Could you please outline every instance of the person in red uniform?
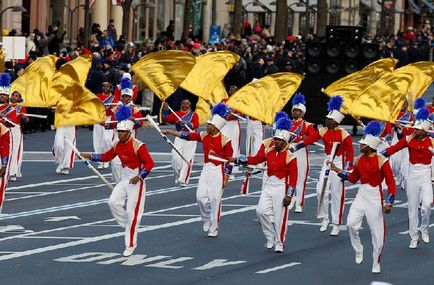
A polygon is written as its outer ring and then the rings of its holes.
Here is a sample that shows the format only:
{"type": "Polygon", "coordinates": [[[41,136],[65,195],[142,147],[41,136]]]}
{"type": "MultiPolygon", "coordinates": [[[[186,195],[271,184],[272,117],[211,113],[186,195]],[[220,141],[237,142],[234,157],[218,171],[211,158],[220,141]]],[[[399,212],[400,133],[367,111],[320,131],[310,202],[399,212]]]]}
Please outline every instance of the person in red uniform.
{"type": "Polygon", "coordinates": [[[244,165],[251,164],[259,164],[267,161],[267,167],[259,201],[256,209],[256,213],[263,232],[266,239],[266,248],[270,249],[274,247],[276,253],[281,253],[284,249],[287,229],[288,211],[288,206],[291,202],[292,197],[295,192],[295,188],[297,184],[297,159],[294,155],[288,148],[288,142],[290,138],[290,130],[292,126],[292,122],[287,118],[283,117],[276,122],[276,130],[273,136],[273,144],[265,148],[261,147],[255,156],[232,158],[229,161],[244,165]]]}
{"type": "MultiPolygon", "coordinates": [[[[132,133],[134,139],[137,135],[137,129],[143,126],[143,120],[136,120],[143,118],[140,109],[132,103],[133,90],[132,92],[132,82],[126,78],[121,79],[121,105],[115,106],[112,110],[113,117],[109,121],[120,121],[117,114],[118,114],[119,110],[126,109],[123,107],[129,108],[130,119],[135,121],[134,122],[132,133]]],[[[112,176],[112,180],[117,183],[121,180],[120,169],[121,171],[121,162],[117,156],[111,163],[112,176]]],[[[116,123],[111,123],[106,125],[106,129],[116,129],[116,123]]],[[[113,143],[117,142],[118,136],[114,135],[114,139],[113,143]]],[[[122,119],[123,114],[119,115],[122,119]]]]}
{"type": "MultiPolygon", "coordinates": [[[[239,156],[240,154],[240,150],[241,132],[240,123],[238,118],[232,114],[229,114],[226,119],[226,123],[222,129],[221,132],[231,140],[232,147],[234,152],[234,156],[239,156]]],[[[237,87],[235,86],[230,86],[228,93],[229,98],[237,91],[237,87]]],[[[223,98],[222,103],[226,104],[226,103],[228,99],[224,99],[223,98]]],[[[241,115],[241,113],[235,111],[231,113],[237,113],[235,114],[241,115]]],[[[235,167],[234,172],[234,173],[238,171],[235,167]]]]}
{"type": "Polygon", "coordinates": [[[380,273],[380,262],[385,239],[386,229],[383,212],[387,214],[391,212],[392,206],[394,202],[396,193],[396,186],[390,165],[387,159],[382,155],[377,153],[378,147],[383,143],[379,136],[382,130],[379,122],[373,121],[368,124],[364,130],[365,136],[359,141],[361,154],[355,158],[354,167],[351,172],[347,172],[343,171],[330,161],[331,170],[335,171],[342,179],[355,183],[360,180],[360,187],[350,208],[347,220],[347,226],[352,246],[355,251],[355,263],[360,264],[363,260],[363,247],[359,235],[364,215],[366,217],[371,233],[373,248],[373,258],[372,273],[380,273]],[[381,184],[384,179],[388,187],[388,197],[385,206],[383,203],[383,192],[381,184]]]}
{"type": "Polygon", "coordinates": [[[11,149],[10,140],[11,140],[10,133],[9,129],[0,121],[0,155],[1,159],[0,178],[0,214],[1,212],[5,197],[5,193],[8,182],[9,177],[9,165],[11,149]]]}
{"type": "Polygon", "coordinates": [[[230,139],[222,134],[221,131],[226,122],[225,118],[229,112],[226,104],[220,103],[213,107],[212,112],[212,118],[208,122],[206,132],[194,133],[196,132],[179,132],[172,130],[162,130],[162,134],[169,134],[187,140],[202,142],[204,157],[204,165],[199,179],[196,197],[203,223],[203,230],[208,233],[208,237],[217,237],[219,232],[219,226],[221,214],[221,200],[223,192],[223,188],[227,186],[228,180],[232,170],[232,166],[223,162],[209,159],[210,153],[221,158],[226,159],[233,156],[233,151],[230,139]]]}
{"type": "MultiPolygon", "coordinates": [[[[106,110],[106,117],[104,121],[98,124],[95,124],[93,130],[93,141],[94,149],[96,153],[102,153],[106,151],[111,148],[114,137],[114,130],[111,128],[107,128],[105,121],[106,121],[111,119],[114,114],[112,110],[114,104],[118,104],[119,99],[114,96],[111,90],[111,86],[110,82],[102,82],[102,93],[95,94],[104,105],[106,110]]],[[[98,169],[108,168],[109,163],[98,163],[98,169]]]]}
{"type": "Polygon", "coordinates": [[[113,147],[103,154],[83,154],[83,157],[98,162],[104,162],[109,161],[118,156],[122,163],[121,180],[114,188],[108,202],[111,211],[118,224],[125,229],[125,247],[124,256],[128,256],[132,255],[137,245],[137,235],[142,215],[144,210],[146,186],[144,179],[149,175],[154,165],[154,162],[147,149],[147,145],[132,137],[133,123],[129,118],[125,118],[117,124],[117,129],[119,140],[113,147]]]}
{"type": "MultiPolygon", "coordinates": [[[[184,187],[188,185],[195,154],[197,142],[184,140],[176,137],[174,141],[174,145],[181,153],[186,160],[190,162],[188,165],[179,155],[175,150],[172,150],[172,167],[174,171],[175,183],[184,187]]],[[[179,111],[175,111],[175,114],[171,113],[166,102],[164,105],[163,110],[163,122],[173,124],[175,125],[177,131],[189,131],[187,126],[194,132],[199,126],[199,118],[196,112],[193,111],[191,107],[191,101],[188,99],[183,99],[181,103],[181,108],[179,111]]]]}
{"type": "MultiPolygon", "coordinates": [[[[114,92],[115,99],[116,98],[120,98],[123,93],[122,92],[122,79],[126,79],[130,81],[132,80],[131,75],[131,74],[126,72],[122,75],[121,82],[120,84],[116,85],[114,92]]],[[[131,85],[132,95],[132,101],[134,101],[137,99],[138,95],[138,87],[134,84],[131,85]]]]}
{"type": "Polygon", "coordinates": [[[431,127],[432,121],[428,120],[429,112],[426,108],[421,108],[415,116],[414,132],[410,135],[405,136],[396,143],[385,150],[383,154],[388,157],[401,150],[407,148],[409,152],[409,170],[406,191],[408,202],[409,232],[411,239],[409,247],[413,249],[417,248],[419,241],[419,230],[421,233],[422,239],[425,243],[429,243],[429,230],[431,207],[433,200],[433,190],[431,182],[431,161],[434,149],[434,139],[430,138],[427,134],[431,127]],[[419,215],[418,210],[420,204],[421,222],[419,229],[419,215]]]}
{"type": "Polygon", "coordinates": [[[17,177],[22,177],[21,169],[23,152],[23,137],[22,128],[20,127],[22,122],[27,123],[29,122],[29,118],[24,115],[27,114],[26,108],[20,105],[21,102],[23,102],[21,95],[18,91],[14,91],[10,96],[10,105],[13,111],[8,114],[7,116],[12,123],[16,124],[10,127],[11,135],[13,144],[12,145],[12,149],[10,167],[9,179],[15,182],[17,177]]]}
{"type": "Polygon", "coordinates": [[[9,74],[7,73],[2,73],[0,76],[0,118],[2,118],[2,121],[5,126],[9,128],[14,127],[14,121],[16,121],[16,115],[15,108],[9,104],[10,82],[11,79],[9,74]]]}
{"type": "MultiPolygon", "coordinates": [[[[296,144],[307,138],[315,133],[315,131],[312,124],[303,119],[306,112],[306,105],[304,95],[301,93],[296,93],[293,98],[292,103],[292,108],[291,115],[292,113],[293,124],[290,132],[295,134],[297,136],[292,136],[292,143],[296,144]]],[[[295,204],[295,212],[300,214],[303,210],[302,208],[304,204],[304,198],[306,190],[306,183],[309,172],[309,165],[308,148],[306,147],[302,149],[295,152],[294,153],[297,159],[298,176],[297,180],[297,184],[295,196],[289,207],[290,210],[295,204]]]]}
{"type": "Polygon", "coordinates": [[[338,125],[343,120],[344,116],[340,111],[343,101],[342,97],[338,96],[333,96],[328,103],[328,108],[329,112],[326,118],[325,127],[321,128],[312,135],[304,139],[299,143],[294,146],[294,151],[318,141],[321,137],[324,143],[326,158],[322,167],[318,183],[316,188],[318,200],[318,218],[322,220],[320,230],[322,232],[326,231],[329,224],[328,204],[329,204],[328,194],[330,191],[331,197],[331,214],[333,227],[330,236],[338,236],[340,231],[340,225],[342,224],[345,198],[345,189],[344,184],[334,171],[330,173],[323,194],[324,199],[320,202],[321,193],[323,190],[326,172],[328,168],[327,161],[332,160],[336,164],[346,170],[350,169],[353,163],[354,153],[351,136],[347,131],[338,125]],[[331,152],[334,142],[339,142],[339,146],[334,161],[331,156],[331,152]]]}

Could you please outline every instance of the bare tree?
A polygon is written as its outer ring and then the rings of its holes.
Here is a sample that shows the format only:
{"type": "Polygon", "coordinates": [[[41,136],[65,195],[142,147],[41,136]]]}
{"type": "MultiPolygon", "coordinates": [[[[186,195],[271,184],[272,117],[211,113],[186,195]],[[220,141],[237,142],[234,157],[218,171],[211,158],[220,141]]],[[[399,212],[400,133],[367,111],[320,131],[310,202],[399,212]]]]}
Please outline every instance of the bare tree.
{"type": "Polygon", "coordinates": [[[131,7],[133,0],[124,0],[121,5],[122,5],[123,14],[122,23],[122,34],[125,35],[126,38],[129,39],[129,35],[130,19],[131,7]]]}
{"type": "Polygon", "coordinates": [[[234,36],[238,38],[239,37],[241,36],[242,32],[242,25],[243,17],[242,13],[243,11],[242,0],[235,0],[234,8],[233,23],[233,28],[232,26],[234,36]]]}
{"type": "Polygon", "coordinates": [[[327,0],[318,0],[317,5],[318,10],[317,13],[317,26],[316,28],[317,36],[321,38],[325,38],[326,36],[326,30],[328,11],[328,7],[327,0]]]}
{"type": "Polygon", "coordinates": [[[277,42],[281,42],[285,40],[287,35],[288,19],[288,9],[287,0],[277,0],[276,5],[276,13],[275,34],[275,38],[277,42]]]}
{"type": "Polygon", "coordinates": [[[183,27],[182,40],[184,40],[188,39],[190,22],[189,16],[190,6],[190,0],[185,0],[184,3],[184,16],[183,27]]]}

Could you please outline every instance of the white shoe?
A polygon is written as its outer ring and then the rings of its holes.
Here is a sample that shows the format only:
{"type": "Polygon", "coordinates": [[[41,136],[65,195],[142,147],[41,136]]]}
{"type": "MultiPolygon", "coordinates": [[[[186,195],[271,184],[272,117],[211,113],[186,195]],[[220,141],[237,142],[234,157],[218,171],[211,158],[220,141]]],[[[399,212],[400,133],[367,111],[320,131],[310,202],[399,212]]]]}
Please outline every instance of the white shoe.
{"type": "Polygon", "coordinates": [[[211,226],[211,222],[209,221],[205,221],[203,224],[203,231],[205,232],[209,232],[211,226]]]}
{"type": "Polygon", "coordinates": [[[61,172],[60,164],[56,169],[56,173],[60,174],[61,172]]]}
{"type": "Polygon", "coordinates": [[[293,206],[294,208],[295,203],[295,199],[293,198],[291,201],[290,205],[288,206],[288,210],[292,210],[293,206]]]}
{"type": "Polygon", "coordinates": [[[268,249],[272,249],[274,246],[274,241],[267,240],[267,241],[264,246],[268,249]]]}
{"type": "Polygon", "coordinates": [[[381,272],[381,268],[379,263],[375,264],[374,264],[372,268],[372,273],[377,274],[381,272]]]}
{"type": "Polygon", "coordinates": [[[124,257],[128,257],[132,255],[135,249],[135,247],[126,247],[126,248],[123,253],[123,255],[124,257]]]}
{"type": "Polygon", "coordinates": [[[422,241],[427,244],[428,244],[430,240],[429,235],[428,233],[422,233],[422,241]]]}
{"type": "Polygon", "coordinates": [[[187,183],[179,182],[179,186],[182,187],[186,187],[189,185],[185,184],[187,183]]]}
{"type": "Polygon", "coordinates": [[[106,169],[110,166],[110,163],[108,162],[103,162],[103,168],[106,169]]]}
{"type": "Polygon", "coordinates": [[[16,175],[13,175],[9,177],[9,180],[12,181],[16,181],[16,175]]]}
{"type": "Polygon", "coordinates": [[[218,235],[218,230],[213,230],[215,231],[211,231],[208,233],[208,237],[217,237],[218,235]]]}
{"type": "Polygon", "coordinates": [[[418,245],[419,241],[417,240],[411,240],[409,247],[409,248],[414,249],[416,249],[418,245]]]}
{"type": "Polygon", "coordinates": [[[280,245],[276,245],[275,248],[275,253],[282,253],[284,249],[284,246],[279,244],[280,245]]]}
{"type": "Polygon", "coordinates": [[[329,221],[323,220],[321,223],[320,232],[325,232],[327,229],[329,225],[329,221]]]}
{"type": "Polygon", "coordinates": [[[338,236],[340,232],[340,227],[338,225],[334,225],[331,232],[330,231],[330,236],[338,236]]]}
{"type": "Polygon", "coordinates": [[[104,168],[103,163],[98,163],[97,169],[103,169],[104,168]]]}
{"type": "Polygon", "coordinates": [[[295,212],[296,213],[302,213],[303,211],[302,206],[298,205],[297,207],[296,205],[295,212]]]}
{"type": "Polygon", "coordinates": [[[69,175],[69,169],[65,169],[67,168],[61,170],[61,174],[65,175],[69,175]]]}
{"type": "Polygon", "coordinates": [[[363,255],[363,247],[360,251],[356,251],[355,259],[355,263],[357,264],[361,264],[363,261],[364,256],[363,255]]]}

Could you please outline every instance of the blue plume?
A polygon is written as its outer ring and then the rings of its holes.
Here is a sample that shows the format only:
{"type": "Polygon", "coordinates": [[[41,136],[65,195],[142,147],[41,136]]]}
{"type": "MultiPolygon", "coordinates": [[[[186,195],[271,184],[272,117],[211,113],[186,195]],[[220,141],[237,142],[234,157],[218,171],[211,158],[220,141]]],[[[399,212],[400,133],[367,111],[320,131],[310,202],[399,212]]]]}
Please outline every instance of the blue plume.
{"type": "Polygon", "coordinates": [[[368,123],[364,130],[364,134],[366,135],[379,136],[382,130],[382,128],[381,124],[377,121],[372,121],[368,123]]]}
{"type": "Polygon", "coordinates": [[[282,111],[278,112],[277,112],[274,119],[274,123],[276,123],[279,119],[284,118],[289,118],[287,114],[288,113],[286,113],[282,111]]]}
{"type": "Polygon", "coordinates": [[[332,110],[340,111],[341,107],[342,107],[343,99],[341,96],[334,96],[332,97],[331,97],[328,103],[328,111],[334,111],[332,110]]]}
{"type": "Polygon", "coordinates": [[[10,87],[10,84],[11,78],[9,73],[2,73],[0,77],[0,86],[6,87],[10,87]]]}
{"type": "Polygon", "coordinates": [[[419,109],[424,108],[422,107],[426,107],[426,103],[424,99],[423,98],[419,98],[415,100],[414,105],[414,109],[418,110],[419,109]]]}
{"type": "Polygon", "coordinates": [[[280,118],[276,123],[276,130],[285,130],[289,131],[292,127],[292,121],[288,118],[282,117],[284,118],[280,118]]]}
{"type": "Polygon", "coordinates": [[[127,78],[122,78],[120,84],[121,90],[126,89],[132,89],[133,85],[131,81],[127,78]]]}
{"type": "Polygon", "coordinates": [[[302,104],[304,105],[306,104],[304,95],[300,92],[297,92],[294,96],[292,101],[292,105],[302,104]]]}
{"type": "Polygon", "coordinates": [[[115,117],[118,122],[122,121],[127,120],[132,117],[132,112],[130,108],[129,107],[125,105],[121,105],[118,109],[115,114],[115,117]]]}
{"type": "Polygon", "coordinates": [[[427,120],[430,114],[429,110],[426,108],[424,107],[420,109],[419,110],[415,115],[415,120],[418,121],[423,120],[427,120]]]}
{"type": "Polygon", "coordinates": [[[229,110],[227,106],[226,105],[222,103],[218,103],[213,107],[211,111],[212,115],[218,115],[223,118],[226,118],[228,115],[229,110]]]}

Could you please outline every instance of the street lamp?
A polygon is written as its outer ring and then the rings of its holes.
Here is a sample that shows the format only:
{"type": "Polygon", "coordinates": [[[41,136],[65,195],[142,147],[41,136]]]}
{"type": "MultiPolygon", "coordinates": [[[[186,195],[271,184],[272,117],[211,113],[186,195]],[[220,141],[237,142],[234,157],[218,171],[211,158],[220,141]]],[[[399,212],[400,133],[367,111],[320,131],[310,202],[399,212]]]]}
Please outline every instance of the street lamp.
{"type": "Polygon", "coordinates": [[[21,12],[26,13],[27,11],[24,7],[15,5],[16,6],[10,6],[4,9],[0,12],[0,27],[2,27],[2,17],[5,11],[10,10],[11,8],[12,12],[21,12]]]}
{"type": "Polygon", "coordinates": [[[138,7],[143,6],[147,9],[150,8],[155,8],[155,4],[146,2],[147,3],[142,3],[138,4],[133,7],[133,24],[134,22],[133,28],[134,30],[133,35],[137,36],[136,37],[136,42],[139,38],[139,23],[137,17],[137,13],[138,7]]]}
{"type": "Polygon", "coordinates": [[[68,5],[64,4],[66,5],[63,7],[67,8],[67,9],[69,13],[69,30],[70,28],[69,35],[69,43],[71,47],[72,45],[72,35],[73,19],[73,15],[76,10],[81,7],[85,7],[85,4],[81,4],[77,6],[73,9],[71,9],[68,5]]]}

